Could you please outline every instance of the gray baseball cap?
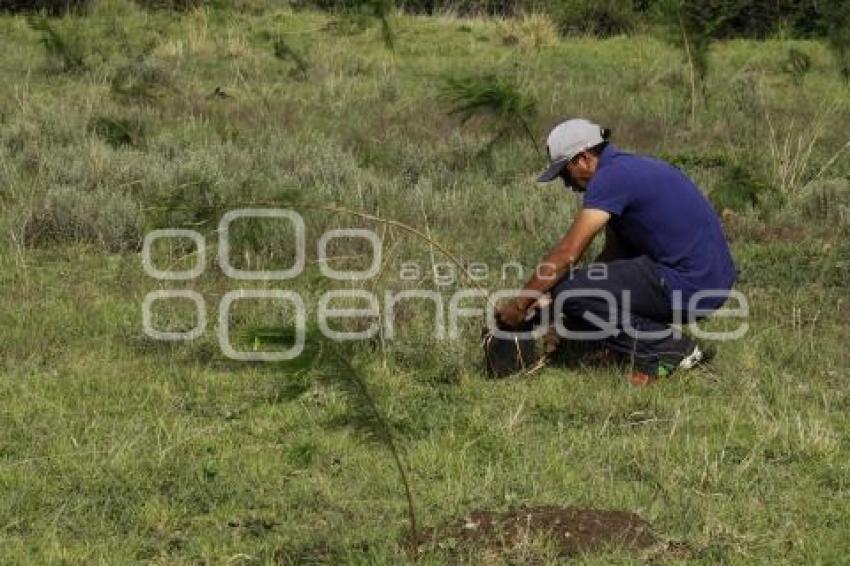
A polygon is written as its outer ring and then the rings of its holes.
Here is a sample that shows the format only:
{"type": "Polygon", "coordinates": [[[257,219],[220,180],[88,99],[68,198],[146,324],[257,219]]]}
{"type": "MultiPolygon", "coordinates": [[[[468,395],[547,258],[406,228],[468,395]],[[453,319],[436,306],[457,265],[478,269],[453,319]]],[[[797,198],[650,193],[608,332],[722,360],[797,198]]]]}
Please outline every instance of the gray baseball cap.
{"type": "Polygon", "coordinates": [[[602,127],[584,119],[572,119],[560,123],[552,129],[547,139],[547,149],[550,160],[550,166],[538,177],[538,182],[549,182],[557,178],[567,163],[580,153],[603,143],[607,136],[602,127]]]}

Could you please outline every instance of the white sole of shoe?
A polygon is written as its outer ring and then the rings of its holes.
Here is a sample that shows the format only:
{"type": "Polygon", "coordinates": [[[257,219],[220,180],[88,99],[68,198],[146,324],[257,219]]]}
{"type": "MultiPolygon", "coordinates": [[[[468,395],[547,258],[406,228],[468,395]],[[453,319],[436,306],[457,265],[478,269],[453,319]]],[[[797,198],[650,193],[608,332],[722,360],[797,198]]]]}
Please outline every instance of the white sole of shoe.
{"type": "Polygon", "coordinates": [[[686,370],[694,368],[697,365],[704,359],[704,355],[702,351],[698,346],[694,346],[693,351],[682,359],[678,367],[680,369],[686,370]]]}

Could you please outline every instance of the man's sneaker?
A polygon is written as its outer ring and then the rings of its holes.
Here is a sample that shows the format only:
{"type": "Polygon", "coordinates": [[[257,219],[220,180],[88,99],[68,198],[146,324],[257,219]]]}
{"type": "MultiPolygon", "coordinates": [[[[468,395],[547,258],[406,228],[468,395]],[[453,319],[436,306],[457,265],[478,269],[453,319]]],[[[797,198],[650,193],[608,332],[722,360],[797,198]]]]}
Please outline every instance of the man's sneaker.
{"type": "Polygon", "coordinates": [[[715,351],[712,347],[701,346],[695,342],[692,350],[682,358],[678,365],[677,369],[688,370],[707,362],[714,357],[715,351]]]}
{"type": "Polygon", "coordinates": [[[654,383],[659,379],[663,379],[668,377],[677,370],[689,370],[707,362],[714,356],[715,350],[710,347],[701,346],[696,343],[692,343],[692,347],[685,354],[674,356],[665,356],[653,364],[649,364],[631,373],[629,379],[631,384],[637,386],[646,386],[654,383]]]}
{"type": "Polygon", "coordinates": [[[629,376],[629,380],[632,385],[637,387],[641,387],[651,385],[657,381],[657,377],[651,374],[647,373],[643,371],[634,371],[629,376]]]}
{"type": "Polygon", "coordinates": [[[652,365],[647,365],[632,372],[629,377],[630,383],[635,386],[643,386],[650,385],[661,379],[669,377],[678,367],[663,361],[660,361],[652,365]]]}

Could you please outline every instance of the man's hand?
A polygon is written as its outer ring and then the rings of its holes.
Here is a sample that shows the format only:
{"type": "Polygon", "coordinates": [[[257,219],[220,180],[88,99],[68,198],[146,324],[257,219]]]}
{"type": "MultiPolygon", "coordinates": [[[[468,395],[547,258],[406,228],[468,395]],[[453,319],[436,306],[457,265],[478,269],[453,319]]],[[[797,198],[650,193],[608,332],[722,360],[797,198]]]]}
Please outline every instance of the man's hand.
{"type": "MultiPolygon", "coordinates": [[[[566,236],[550,251],[523,290],[539,296],[551,289],[566,272],[581,256],[593,238],[607,223],[611,215],[605,211],[594,209],[583,209],[577,215],[566,236]]],[[[523,322],[527,311],[537,301],[521,296],[505,302],[497,307],[496,317],[499,322],[511,328],[515,328],[523,322]]]]}
{"type": "Polygon", "coordinates": [[[510,328],[516,328],[524,321],[528,306],[528,302],[520,298],[515,298],[504,302],[499,305],[496,312],[497,321],[510,328]]]}

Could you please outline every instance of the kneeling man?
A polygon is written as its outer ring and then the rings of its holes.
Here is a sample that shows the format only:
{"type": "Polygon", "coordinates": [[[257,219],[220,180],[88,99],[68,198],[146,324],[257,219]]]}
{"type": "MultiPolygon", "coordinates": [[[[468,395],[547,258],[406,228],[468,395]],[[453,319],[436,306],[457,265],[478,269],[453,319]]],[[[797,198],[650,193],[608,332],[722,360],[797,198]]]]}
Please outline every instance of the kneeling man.
{"type": "Polygon", "coordinates": [[[551,164],[538,180],[545,183],[560,178],[567,187],[584,194],[584,204],[564,237],[545,257],[524,287],[523,294],[499,306],[497,317],[504,326],[513,327],[520,325],[540,294],[551,293],[556,314],[569,336],[595,336],[607,349],[633,357],[635,370],[629,378],[636,385],[649,384],[679,368],[690,368],[704,359],[705,353],[689,337],[671,329],[673,321],[688,322],[708,315],[724,303],[736,277],[736,269],[719,220],[705,196],[683,172],[667,163],[644,156],[623,152],[607,141],[610,132],[584,119],[574,119],[558,124],[546,139],[551,164]],[[605,229],[605,248],[598,259],[605,266],[572,269],[596,235],[605,229]]]}

